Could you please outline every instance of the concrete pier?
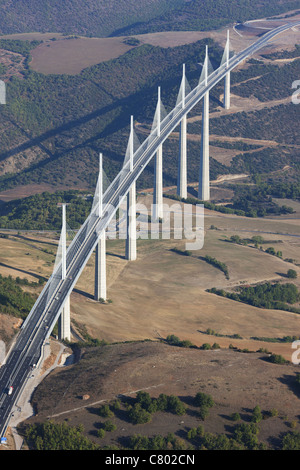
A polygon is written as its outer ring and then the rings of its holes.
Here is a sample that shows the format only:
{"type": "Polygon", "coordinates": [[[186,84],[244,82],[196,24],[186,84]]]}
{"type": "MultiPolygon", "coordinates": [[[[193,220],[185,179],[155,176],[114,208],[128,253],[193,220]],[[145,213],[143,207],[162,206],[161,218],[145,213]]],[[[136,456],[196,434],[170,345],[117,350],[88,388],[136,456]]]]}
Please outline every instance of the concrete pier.
{"type": "MultiPolygon", "coordinates": [[[[58,335],[60,340],[65,340],[71,341],[70,318],[70,297],[67,297],[66,301],[65,301],[63,309],[59,318],[58,325],[58,335]]],[[[62,222],[61,241],[62,247],[61,245],[62,251],[62,280],[66,279],[66,204],[62,204],[62,222]]]]}
{"type": "Polygon", "coordinates": [[[162,146],[160,146],[157,151],[155,159],[154,178],[153,204],[153,214],[154,220],[163,219],[163,188],[162,157],[162,146]]]}
{"type": "MultiPolygon", "coordinates": [[[[198,198],[203,201],[208,201],[210,198],[210,191],[209,168],[209,92],[207,91],[204,96],[203,101],[202,125],[201,142],[200,166],[199,183],[198,194],[198,198]]],[[[208,57],[208,51],[206,48],[206,57],[204,65],[205,69],[205,84],[207,84],[208,57]]]]}
{"type": "MultiPolygon", "coordinates": [[[[179,158],[178,165],[177,188],[177,195],[183,198],[187,198],[187,116],[185,115],[182,119],[180,124],[179,139],[179,158]]],[[[183,64],[183,72],[181,88],[182,98],[182,108],[184,108],[185,104],[186,89],[185,88],[185,64],[183,64]]]]}
{"type": "MultiPolygon", "coordinates": [[[[105,231],[100,237],[98,243],[96,247],[95,258],[95,276],[94,295],[94,299],[98,301],[101,299],[106,300],[107,296],[106,279],[106,236],[105,231]]],[[[103,157],[100,153],[99,160],[99,166],[98,189],[98,216],[102,218],[103,210],[102,206],[103,190],[103,157]]]]}
{"type": "Polygon", "coordinates": [[[185,115],[182,120],[180,124],[179,141],[179,160],[178,169],[177,190],[177,195],[183,198],[187,198],[187,116],[185,115]]]}
{"type": "MultiPolygon", "coordinates": [[[[163,173],[162,150],[162,144],[158,149],[156,153],[154,167],[154,180],[153,203],[153,214],[154,220],[158,220],[159,218],[163,218],[163,173]]],[[[158,99],[156,111],[157,127],[157,135],[160,136],[161,111],[161,104],[160,87],[158,87],[158,99]]]]}
{"type": "MultiPolygon", "coordinates": [[[[228,71],[225,77],[224,90],[224,108],[229,110],[230,106],[230,71],[228,71]]],[[[229,64],[230,52],[229,29],[227,32],[227,41],[225,49],[226,59],[226,66],[228,69],[229,64]]]]}
{"type": "Polygon", "coordinates": [[[128,193],[127,198],[127,226],[126,247],[125,256],[127,260],[133,261],[136,260],[137,255],[136,244],[136,183],[134,182],[131,187],[128,193]]]}
{"type": "Polygon", "coordinates": [[[106,238],[104,233],[100,238],[96,247],[95,256],[95,282],[94,299],[98,301],[101,299],[105,300],[107,299],[106,280],[106,238]]]}

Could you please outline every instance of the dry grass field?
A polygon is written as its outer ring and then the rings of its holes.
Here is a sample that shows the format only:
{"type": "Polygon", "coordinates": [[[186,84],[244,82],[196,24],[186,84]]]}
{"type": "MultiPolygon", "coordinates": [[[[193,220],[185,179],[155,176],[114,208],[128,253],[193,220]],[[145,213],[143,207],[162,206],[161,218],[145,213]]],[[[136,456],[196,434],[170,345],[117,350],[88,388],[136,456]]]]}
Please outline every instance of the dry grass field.
{"type": "MultiPolygon", "coordinates": [[[[204,249],[194,253],[192,257],[184,257],[169,250],[176,245],[184,249],[184,243],[174,242],[141,241],[138,245],[139,256],[137,261],[131,263],[108,256],[108,275],[114,271],[114,283],[109,284],[108,296],[113,303],[103,305],[99,305],[91,299],[93,289],[89,288],[90,298],[74,292],[71,307],[75,321],[86,325],[90,333],[111,342],[128,340],[165,338],[169,334],[174,334],[199,346],[205,342],[214,342],[214,338],[209,338],[200,332],[211,328],[219,333],[227,335],[239,334],[244,339],[235,341],[236,346],[253,350],[269,346],[249,339],[252,336],[279,337],[298,334],[299,328],[299,319],[297,315],[285,312],[260,309],[209,294],[205,290],[210,287],[230,288],[236,285],[255,283],[267,280],[280,280],[290,266],[282,260],[256,250],[227,243],[219,231],[209,231],[206,235],[204,249]],[[224,274],[198,258],[208,254],[227,264],[231,278],[227,281],[224,274]],[[115,277],[117,268],[120,272],[118,278],[115,277]]],[[[84,290],[84,284],[92,287],[93,269],[92,262],[87,271],[87,284],[83,279],[78,282],[79,290],[84,290]]],[[[272,351],[290,357],[290,345],[272,344],[272,351]]],[[[282,248],[285,253],[295,253],[296,249],[287,240],[282,248]]],[[[218,338],[218,342],[223,346],[228,347],[232,340],[227,338],[218,338]]],[[[238,232],[226,230],[226,236],[238,232]]]]}
{"type": "MultiPolygon", "coordinates": [[[[136,434],[150,436],[172,432],[184,441],[190,428],[202,425],[206,432],[229,434],[234,426],[230,418],[231,413],[238,412],[243,422],[249,422],[254,406],[259,405],[265,414],[276,408],[278,415],[260,422],[259,441],[273,448],[279,448],[282,435],[293,429],[298,430],[299,397],[294,381],[299,366],[270,364],[267,354],[258,352],[261,348],[282,355],[290,361],[293,350],[290,343],[268,342],[250,339],[254,335],[275,338],[299,334],[299,316],[285,311],[260,309],[209,294],[204,290],[213,286],[230,289],[235,286],[272,280],[286,281],[285,274],[291,265],[278,258],[250,247],[231,244],[227,240],[234,234],[249,238],[255,234],[261,234],[271,245],[278,241],[284,257],[292,257],[299,264],[300,227],[297,219],[250,219],[220,214],[206,210],[204,248],[187,257],[169,250],[175,247],[185,249],[185,240],[138,240],[138,260],[130,263],[124,259],[124,240],[107,240],[108,296],[112,303],[103,304],[93,301],[94,256],[90,259],[71,296],[72,331],[77,332],[84,326],[92,337],[120,344],[110,344],[102,349],[88,350],[79,363],[71,366],[57,368],[44,379],[33,394],[33,403],[36,414],[28,419],[28,423],[41,422],[47,419],[57,422],[65,421],[72,426],[83,424],[86,435],[99,445],[126,446],[129,437],[136,434]],[[113,421],[117,428],[102,439],[97,438],[97,431],[106,420],[98,415],[98,407],[120,396],[133,398],[138,390],[146,390],[153,398],[162,393],[178,395],[188,408],[188,412],[181,417],[167,413],[156,413],[148,425],[133,425],[128,421],[124,408],[114,414],[113,421]],[[197,345],[218,343],[220,349],[206,351],[173,347],[159,342],[169,334],[174,334],[197,345]],[[215,405],[204,422],[199,419],[191,399],[199,391],[209,393],[213,398],[215,405]],[[230,276],[228,281],[222,272],[198,259],[206,253],[227,264],[230,276]],[[207,328],[229,337],[204,334],[207,328]],[[229,345],[249,353],[229,349],[229,345]],[[229,338],[238,333],[242,339],[229,338]]],[[[1,274],[33,278],[37,274],[49,277],[54,256],[39,251],[44,247],[54,252],[57,241],[50,235],[21,234],[23,238],[0,239],[1,254],[1,274]]],[[[151,203],[151,195],[138,198],[147,206],[151,203]]],[[[0,325],[7,319],[4,315],[0,315],[0,325]]],[[[165,199],[165,203],[172,204],[173,200],[165,199]]],[[[293,264],[298,273],[300,268],[293,264]]],[[[299,289],[299,275],[296,283],[299,289]]]]}
{"type": "MultiPolygon", "coordinates": [[[[76,325],[85,326],[91,336],[108,342],[165,338],[169,333],[188,340],[199,346],[206,342],[213,343],[215,339],[203,333],[209,327],[223,335],[239,334],[243,339],[235,340],[234,346],[256,350],[270,345],[250,339],[252,336],[279,337],[299,334],[299,319],[297,314],[276,310],[268,310],[257,308],[208,293],[206,289],[213,287],[231,289],[237,286],[272,280],[287,281],[286,273],[291,266],[300,274],[299,267],[282,260],[286,258],[292,258],[299,264],[300,227],[295,219],[252,219],[223,215],[206,210],[205,221],[205,237],[203,249],[192,252],[192,256],[183,256],[170,250],[175,247],[185,250],[185,240],[138,240],[138,258],[134,263],[124,260],[124,240],[107,240],[107,253],[108,298],[112,301],[104,305],[93,300],[94,271],[94,254],[90,259],[71,296],[71,315],[76,325]],[[283,259],[273,256],[254,248],[232,244],[227,241],[234,233],[246,239],[260,233],[266,241],[264,249],[272,244],[282,251],[283,259]],[[209,254],[226,264],[229,271],[229,279],[219,270],[199,258],[209,254]],[[211,224],[218,229],[211,230],[211,224]]],[[[46,235],[22,234],[18,236],[10,235],[9,239],[0,239],[1,254],[0,263],[0,274],[24,277],[35,281],[39,275],[47,278],[51,275],[58,239],[46,239],[46,235]]],[[[289,359],[291,355],[291,344],[272,343],[272,352],[280,353],[289,359]]],[[[217,339],[221,346],[228,347],[233,340],[225,337],[217,339]]],[[[150,195],[139,199],[147,205],[152,200],[150,195]]],[[[165,199],[165,203],[172,204],[173,200],[165,199]]],[[[299,288],[299,279],[295,280],[299,288]]]]}
{"type": "Polygon", "coordinates": [[[126,45],[123,41],[124,38],[78,38],[74,39],[61,39],[54,41],[48,41],[41,44],[32,51],[32,60],[30,65],[35,71],[46,74],[77,74],[82,70],[92,65],[107,61],[118,57],[132,48],[132,46],[126,45]]]}

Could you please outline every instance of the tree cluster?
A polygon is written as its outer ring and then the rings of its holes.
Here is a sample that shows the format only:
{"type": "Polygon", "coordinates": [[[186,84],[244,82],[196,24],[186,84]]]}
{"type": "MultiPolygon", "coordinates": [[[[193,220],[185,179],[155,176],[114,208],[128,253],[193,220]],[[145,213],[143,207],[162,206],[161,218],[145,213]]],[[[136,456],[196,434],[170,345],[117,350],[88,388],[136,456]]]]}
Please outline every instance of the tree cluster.
{"type": "Polygon", "coordinates": [[[0,311],[14,316],[20,318],[25,319],[28,314],[33,306],[37,297],[27,292],[24,292],[17,281],[10,276],[7,277],[0,275],[0,311]]]}
{"type": "Polygon", "coordinates": [[[297,288],[294,284],[288,283],[282,284],[278,283],[272,284],[269,282],[252,287],[238,287],[237,292],[226,292],[222,289],[211,288],[207,291],[233,300],[238,301],[252,305],[256,307],[270,309],[276,309],[289,311],[297,313],[300,313],[299,309],[291,307],[291,305],[299,301],[299,293],[297,288]]]}

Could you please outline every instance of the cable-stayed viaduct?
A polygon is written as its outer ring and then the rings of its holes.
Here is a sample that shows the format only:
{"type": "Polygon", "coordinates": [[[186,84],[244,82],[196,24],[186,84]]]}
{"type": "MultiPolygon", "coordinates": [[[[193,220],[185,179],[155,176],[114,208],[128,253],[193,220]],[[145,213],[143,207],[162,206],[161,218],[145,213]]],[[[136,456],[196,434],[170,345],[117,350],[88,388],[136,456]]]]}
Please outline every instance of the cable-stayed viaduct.
{"type": "Polygon", "coordinates": [[[218,69],[211,72],[209,66],[209,55],[207,49],[199,84],[192,90],[188,92],[184,65],[182,80],[176,106],[168,115],[163,116],[159,88],[157,106],[151,132],[144,142],[136,148],[133,121],[131,116],[130,135],[123,166],[120,172],[104,192],[103,187],[102,154],[99,160],[99,176],[92,209],[90,214],[68,247],[66,245],[65,205],[63,205],[63,222],[59,247],[61,254],[52,274],[22,326],[14,344],[0,370],[0,437],[4,435],[11,416],[12,410],[25,385],[33,365],[38,363],[42,356],[43,345],[59,319],[59,338],[70,340],[70,295],[91,254],[96,250],[95,299],[106,298],[105,232],[121,203],[127,201],[127,216],[126,259],[136,260],[136,180],[151,159],[155,157],[155,170],[153,199],[154,209],[153,219],[162,218],[162,147],[164,142],[176,127],[180,126],[177,194],[184,199],[187,195],[187,183],[186,116],[198,102],[203,98],[202,131],[198,194],[198,198],[202,201],[210,200],[209,183],[209,92],[219,81],[224,80],[224,106],[227,110],[230,105],[230,72],[244,60],[263,47],[277,35],[300,24],[293,22],[279,27],[266,33],[253,44],[237,54],[231,56],[228,36],[222,62],[218,69]],[[8,387],[13,387],[13,394],[7,395],[8,387]]]}

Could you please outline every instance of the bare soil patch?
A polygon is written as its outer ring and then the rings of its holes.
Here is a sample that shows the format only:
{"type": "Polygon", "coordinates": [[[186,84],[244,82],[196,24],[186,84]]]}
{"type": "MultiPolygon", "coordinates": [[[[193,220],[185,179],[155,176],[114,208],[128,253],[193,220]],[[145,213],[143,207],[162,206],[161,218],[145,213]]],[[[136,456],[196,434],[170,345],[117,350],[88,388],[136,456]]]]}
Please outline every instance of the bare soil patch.
{"type": "Polygon", "coordinates": [[[68,74],[73,75],[92,65],[116,58],[133,48],[123,42],[123,38],[77,38],[75,39],[60,39],[56,41],[43,43],[32,51],[32,60],[29,65],[36,71],[46,74],[68,74]]]}
{"type": "Polygon", "coordinates": [[[16,76],[14,77],[22,78],[22,73],[25,69],[24,62],[24,57],[20,54],[9,51],[3,50],[5,49],[0,49],[0,64],[5,66],[5,72],[1,76],[2,81],[8,81],[11,77],[16,76]]]}

